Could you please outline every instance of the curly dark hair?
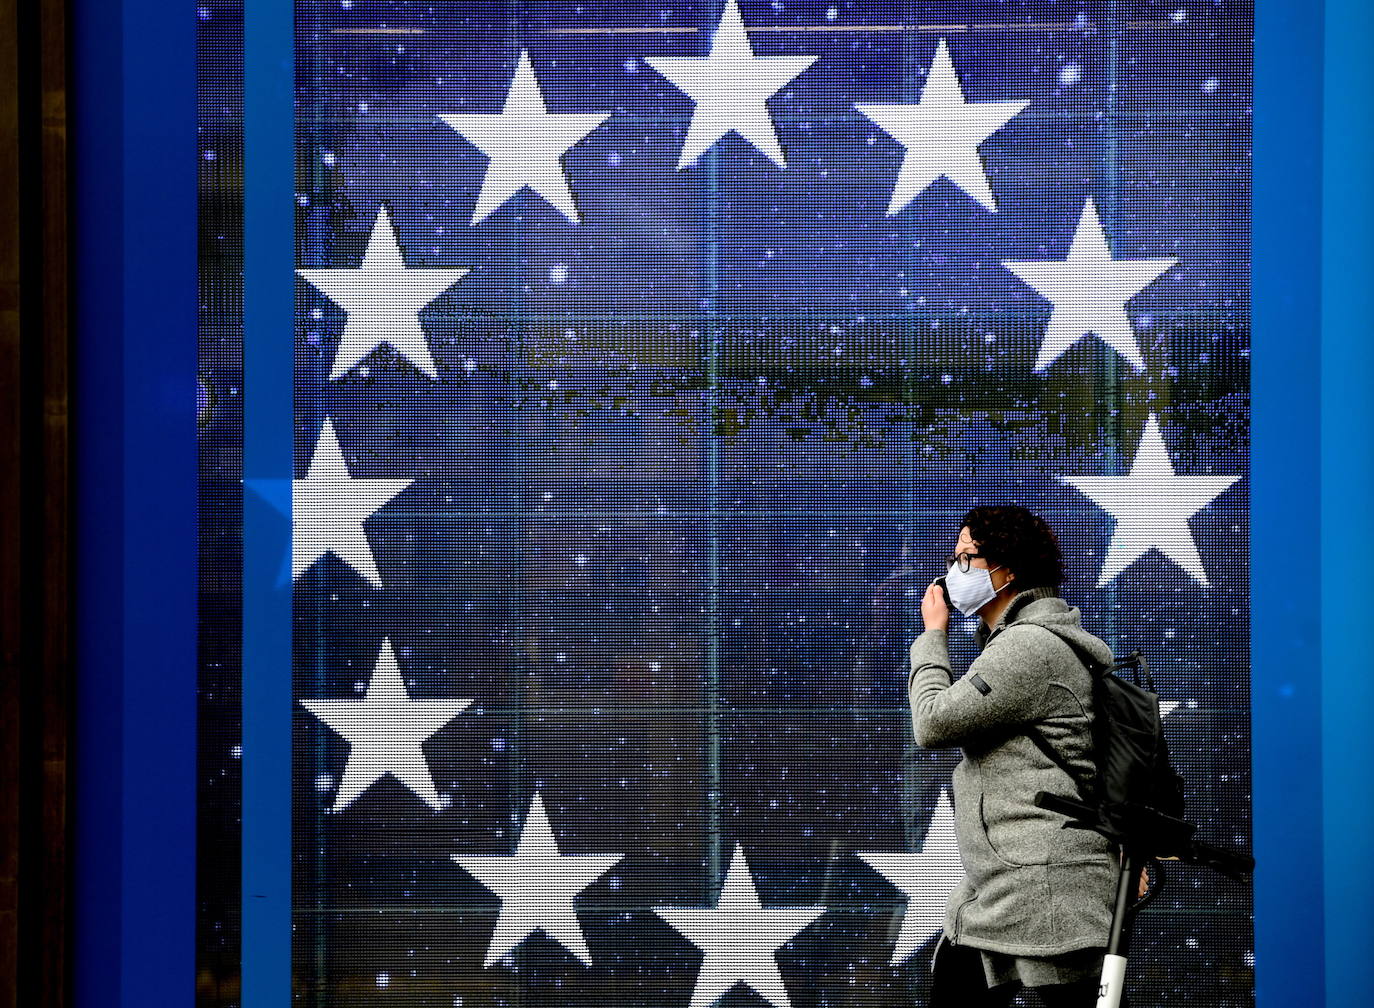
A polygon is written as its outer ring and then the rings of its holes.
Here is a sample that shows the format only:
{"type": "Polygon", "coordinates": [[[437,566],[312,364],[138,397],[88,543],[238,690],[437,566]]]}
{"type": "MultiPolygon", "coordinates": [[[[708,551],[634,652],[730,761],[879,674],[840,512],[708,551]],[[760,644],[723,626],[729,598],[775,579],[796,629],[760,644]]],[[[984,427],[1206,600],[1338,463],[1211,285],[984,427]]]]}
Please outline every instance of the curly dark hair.
{"type": "Polygon", "coordinates": [[[993,566],[1004,565],[1014,574],[1019,591],[1040,587],[1058,588],[1063,581],[1064,571],[1063,555],[1056,535],[1044,520],[1023,507],[1015,505],[975,506],[962,518],[961,527],[967,527],[982,556],[993,566]]]}

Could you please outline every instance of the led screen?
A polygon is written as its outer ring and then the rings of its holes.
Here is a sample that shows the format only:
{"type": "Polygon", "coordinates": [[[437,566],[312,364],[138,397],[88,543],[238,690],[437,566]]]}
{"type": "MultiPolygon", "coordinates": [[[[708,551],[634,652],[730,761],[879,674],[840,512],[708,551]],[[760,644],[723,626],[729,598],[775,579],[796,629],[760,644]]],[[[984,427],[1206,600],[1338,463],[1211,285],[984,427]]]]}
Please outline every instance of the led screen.
{"type": "MultiPolygon", "coordinates": [[[[292,889],[293,1002],[304,1005],[904,1006],[923,1003],[945,898],[960,874],[947,787],[959,753],[917,747],[907,700],[907,648],[921,629],[919,604],[974,504],[1020,503],[1046,518],[1068,561],[1062,594],[1119,656],[1141,650],[1153,669],[1192,818],[1211,841],[1249,846],[1249,762],[1247,517],[1251,10],[1248,4],[879,3],[797,0],[454,3],[296,3],[296,318],[292,494],[274,499],[241,490],[242,10],[206,0],[201,29],[202,466],[200,1002],[238,1003],[240,582],[244,509],[273,506],[292,521],[280,572],[293,594],[292,889]]],[[[1136,1004],[1253,1004],[1249,886],[1183,866],[1137,925],[1128,987],[1136,1004]]],[[[954,617],[950,637],[956,671],[974,659],[973,619],[954,617]]]]}

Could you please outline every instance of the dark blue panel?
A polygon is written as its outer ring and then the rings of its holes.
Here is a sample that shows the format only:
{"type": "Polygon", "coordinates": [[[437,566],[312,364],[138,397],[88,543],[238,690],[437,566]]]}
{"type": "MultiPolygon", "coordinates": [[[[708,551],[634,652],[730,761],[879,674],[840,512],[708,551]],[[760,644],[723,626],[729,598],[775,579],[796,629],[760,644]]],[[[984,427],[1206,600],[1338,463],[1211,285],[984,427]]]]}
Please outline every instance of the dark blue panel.
{"type": "Polygon", "coordinates": [[[123,724],[118,716],[123,696],[123,394],[122,383],[123,262],[121,252],[123,212],[122,171],[112,169],[122,158],[122,30],[120,5],[80,0],[73,7],[73,184],[75,299],[75,574],[79,676],[75,716],[74,783],[78,804],[74,817],[74,981],[76,1005],[87,1008],[110,1003],[112,980],[120,975],[122,937],[121,900],[123,724]]]}
{"type": "Polygon", "coordinates": [[[125,890],[124,1005],[187,1004],[194,991],[195,879],[197,542],[196,371],[196,206],[195,11],[192,3],[169,5],[163,0],[128,0],[125,4],[124,232],[125,286],[124,323],[125,466],[124,763],[125,890]]]}
{"type": "Polygon", "coordinates": [[[196,175],[194,6],[129,0],[122,5],[79,3],[74,10],[77,273],[77,598],[79,643],[76,986],[79,1005],[189,1004],[194,994],[194,926],[196,650],[196,175]]]}

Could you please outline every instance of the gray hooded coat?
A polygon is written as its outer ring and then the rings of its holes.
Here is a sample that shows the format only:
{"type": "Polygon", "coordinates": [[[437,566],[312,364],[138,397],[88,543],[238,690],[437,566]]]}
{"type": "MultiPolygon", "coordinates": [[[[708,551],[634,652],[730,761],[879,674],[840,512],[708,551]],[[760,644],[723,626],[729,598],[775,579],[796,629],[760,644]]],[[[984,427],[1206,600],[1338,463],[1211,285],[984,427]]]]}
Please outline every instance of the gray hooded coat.
{"type": "Polygon", "coordinates": [[[1018,593],[991,630],[980,624],[977,637],[982,650],[965,675],[952,684],[946,629],[928,629],[911,644],[909,691],[916,743],[927,748],[961,747],[965,755],[952,776],[957,840],[965,875],[948,904],[944,929],[952,941],[1013,956],[1046,957],[1106,945],[1118,869],[1115,850],[1100,834],[1062,827],[1064,816],[1034,806],[1033,797],[1040,789],[1070,798],[1081,798],[1070,776],[1048,759],[1025,734],[1026,726],[1036,724],[1047,740],[1082,776],[1091,777],[1091,677],[1065,641],[1041,626],[1070,634],[1083,649],[1110,664],[1111,649],[1081,627],[1080,614],[1046,587],[1018,593]]]}

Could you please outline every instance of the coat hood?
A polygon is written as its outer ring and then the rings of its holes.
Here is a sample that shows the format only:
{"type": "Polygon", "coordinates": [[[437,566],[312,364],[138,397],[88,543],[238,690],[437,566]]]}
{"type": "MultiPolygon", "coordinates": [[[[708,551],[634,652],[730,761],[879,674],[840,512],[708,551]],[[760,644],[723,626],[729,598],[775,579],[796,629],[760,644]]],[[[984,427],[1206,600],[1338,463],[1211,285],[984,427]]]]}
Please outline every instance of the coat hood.
{"type": "Polygon", "coordinates": [[[1057,595],[1053,588],[1041,587],[1024,591],[1015,596],[991,629],[980,621],[974,637],[980,649],[1006,628],[1020,624],[1037,624],[1050,629],[1073,643],[1082,651],[1095,657],[1101,664],[1109,666],[1116,660],[1112,651],[1103,641],[1083,628],[1080,609],[1070,605],[1057,595]]]}

